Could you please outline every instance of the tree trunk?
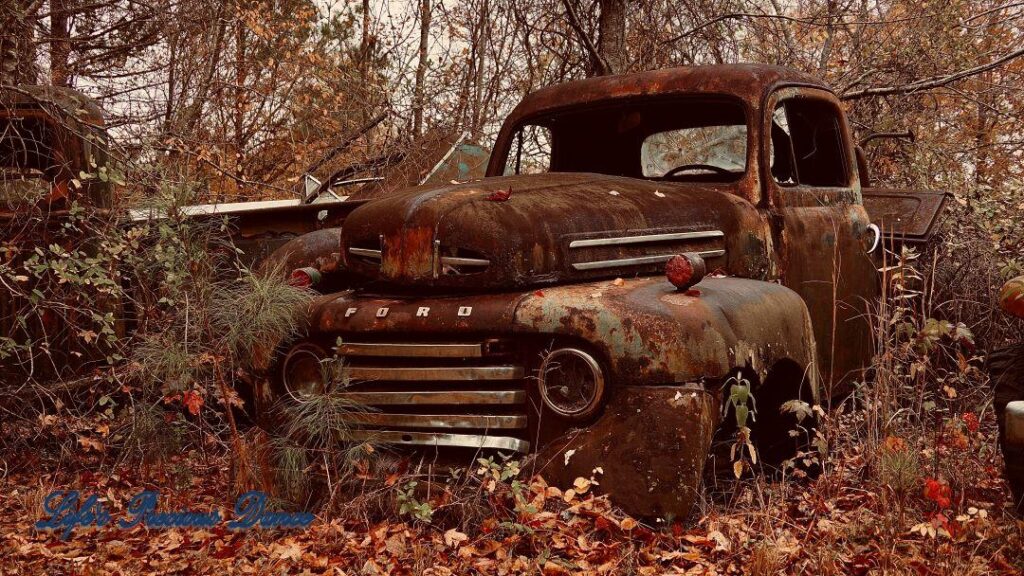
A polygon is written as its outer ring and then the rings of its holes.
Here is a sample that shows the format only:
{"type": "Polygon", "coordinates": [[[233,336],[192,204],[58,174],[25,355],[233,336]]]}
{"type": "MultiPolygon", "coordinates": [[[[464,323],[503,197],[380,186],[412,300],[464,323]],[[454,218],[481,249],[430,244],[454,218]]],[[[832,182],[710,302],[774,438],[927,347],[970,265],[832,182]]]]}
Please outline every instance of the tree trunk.
{"type": "Polygon", "coordinates": [[[56,86],[71,86],[71,80],[69,68],[69,60],[71,49],[69,22],[69,12],[67,6],[67,0],[50,0],[50,71],[51,83],[56,86]]]}
{"type": "Polygon", "coordinates": [[[625,13],[626,5],[626,0],[599,0],[600,12],[598,23],[598,51],[602,59],[607,65],[609,74],[620,74],[626,70],[628,59],[626,52],[625,39],[626,17],[625,13]]]}
{"type": "Polygon", "coordinates": [[[0,23],[0,84],[33,84],[37,83],[35,60],[36,46],[34,22],[42,0],[6,0],[10,4],[4,8],[0,23]]]}
{"type": "Polygon", "coordinates": [[[475,49],[476,61],[476,69],[474,73],[474,88],[472,104],[471,139],[478,141],[481,135],[483,126],[483,89],[486,61],[486,52],[489,39],[489,0],[483,0],[478,23],[477,45],[475,49]]]}
{"type": "Polygon", "coordinates": [[[413,120],[413,138],[419,137],[422,133],[423,121],[425,78],[428,65],[428,47],[431,12],[430,0],[422,0],[420,14],[420,34],[418,62],[415,78],[413,120]]]}
{"type": "Polygon", "coordinates": [[[241,9],[236,12],[235,47],[236,54],[235,63],[235,79],[233,111],[233,139],[235,191],[236,197],[242,193],[242,182],[245,178],[244,165],[245,146],[244,121],[247,108],[248,94],[246,88],[246,84],[248,80],[247,60],[247,32],[246,25],[242,18],[241,9]]]}

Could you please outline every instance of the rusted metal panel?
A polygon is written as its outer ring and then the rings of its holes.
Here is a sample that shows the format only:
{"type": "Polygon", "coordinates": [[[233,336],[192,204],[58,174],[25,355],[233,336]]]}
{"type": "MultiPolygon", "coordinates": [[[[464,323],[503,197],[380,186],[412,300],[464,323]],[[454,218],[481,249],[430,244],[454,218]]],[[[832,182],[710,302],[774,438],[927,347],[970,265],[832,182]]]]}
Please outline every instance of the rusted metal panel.
{"type": "Polygon", "coordinates": [[[497,337],[507,336],[568,337],[581,341],[598,350],[609,366],[611,380],[620,384],[664,384],[724,377],[731,369],[748,365],[762,376],[777,362],[787,358],[806,368],[814,364],[814,339],[805,302],[793,291],[774,283],[740,278],[706,278],[692,294],[678,291],[662,277],[645,278],[559,286],[537,291],[451,297],[397,298],[371,298],[350,292],[322,298],[312,308],[311,334],[344,334],[351,338],[371,334],[378,338],[409,338],[413,334],[485,334],[497,337]]]}
{"type": "Polygon", "coordinates": [[[763,376],[777,362],[789,358],[801,366],[814,366],[814,339],[806,306],[797,293],[775,283],[739,278],[707,278],[691,293],[678,291],[662,277],[627,280],[555,287],[527,295],[516,309],[516,333],[556,334],[580,339],[598,351],[608,365],[609,379],[619,385],[664,384],[724,378],[733,368],[746,366],[763,376]]]}
{"type": "Polygon", "coordinates": [[[592,174],[554,173],[493,178],[476,183],[417,189],[380,199],[353,212],[345,222],[342,243],[346,267],[365,278],[395,286],[420,286],[443,289],[500,289],[535,284],[547,284],[659,272],[664,260],[606,266],[599,269],[577,269],[573,264],[650,256],[650,250],[708,252],[708,267],[739,276],[771,278],[769,227],[766,220],[753,205],[728,191],[730,185],[659,182],[592,174]],[[580,246],[580,242],[635,236],[664,235],[661,241],[580,246]],[[488,266],[448,266],[445,257],[463,257],[489,262],[488,266]],[[512,190],[509,200],[490,200],[495,191],[512,190]]]}
{"type": "MultiPolygon", "coordinates": [[[[310,329],[315,334],[373,335],[378,339],[391,338],[395,341],[407,342],[416,334],[445,334],[454,339],[460,334],[486,334],[497,326],[512,326],[517,303],[525,296],[520,292],[508,293],[426,297],[417,299],[399,296],[376,296],[371,293],[348,291],[321,297],[314,301],[310,310],[310,329]]],[[[365,337],[357,339],[348,337],[354,341],[365,341],[365,337]]]]}
{"type": "Polygon", "coordinates": [[[849,391],[854,381],[862,379],[861,370],[869,364],[874,351],[869,308],[879,294],[879,279],[875,264],[867,252],[871,240],[870,221],[862,205],[859,174],[856,168],[856,146],[839,101],[830,91],[815,87],[783,87],[769,94],[762,112],[762,123],[770,126],[777,106],[782,102],[815,103],[832,114],[819,120],[824,125],[831,119],[838,121],[838,131],[844,167],[842,172],[837,171],[835,185],[829,187],[812,185],[785,186],[775,181],[771,173],[772,130],[762,130],[762,141],[760,146],[762,178],[766,186],[766,194],[777,215],[773,220],[781,281],[805,301],[810,315],[817,344],[817,365],[827,398],[849,391]]]}
{"type": "Polygon", "coordinates": [[[628,386],[617,390],[615,400],[598,420],[584,429],[575,429],[548,443],[537,456],[538,472],[554,485],[570,488],[577,477],[599,479],[595,490],[609,495],[611,500],[634,515],[647,518],[686,517],[698,497],[704,466],[721,410],[718,397],[703,390],[677,386],[658,387],[628,386]]]}
{"type": "Polygon", "coordinates": [[[879,226],[885,239],[915,244],[925,243],[931,238],[949,195],[945,192],[881,188],[864,188],[862,192],[864,205],[873,223],[879,226]]]}
{"type": "Polygon", "coordinates": [[[445,358],[478,358],[482,356],[484,345],[480,343],[468,343],[464,344],[448,343],[425,344],[419,343],[357,343],[345,342],[336,347],[338,353],[343,356],[361,356],[409,358],[414,357],[445,358]]]}
{"type": "MultiPolygon", "coordinates": [[[[526,96],[510,114],[496,141],[495,150],[501,149],[511,135],[511,129],[526,119],[561,109],[580,107],[617,100],[649,96],[664,96],[694,94],[717,94],[731,96],[744,102],[761,103],[771,91],[781,86],[806,86],[829,90],[826,84],[816,77],[784,67],[754,64],[670,68],[633,74],[598,77],[564,83],[541,89],[526,96]]],[[[497,155],[493,155],[487,171],[489,176],[500,175],[504,167],[497,155]]]]}

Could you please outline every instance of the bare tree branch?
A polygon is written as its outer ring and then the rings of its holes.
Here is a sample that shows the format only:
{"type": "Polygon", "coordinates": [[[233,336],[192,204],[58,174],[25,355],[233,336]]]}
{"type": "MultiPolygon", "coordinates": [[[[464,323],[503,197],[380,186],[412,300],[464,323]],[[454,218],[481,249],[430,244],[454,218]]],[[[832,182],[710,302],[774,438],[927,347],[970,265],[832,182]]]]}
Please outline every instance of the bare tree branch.
{"type": "Polygon", "coordinates": [[[599,75],[606,75],[612,73],[612,69],[608,62],[603,58],[597,49],[592,40],[583,28],[578,16],[571,4],[570,0],[562,0],[562,3],[566,10],[569,18],[570,25],[587,51],[589,56],[599,75]]]}
{"type": "Polygon", "coordinates": [[[868,88],[843,94],[839,97],[844,100],[853,100],[862,98],[913,93],[942,87],[958,81],[996,68],[1012,60],[1024,55],[1024,48],[1020,48],[1001,57],[991,62],[951,74],[924,79],[901,85],[868,88]]]}

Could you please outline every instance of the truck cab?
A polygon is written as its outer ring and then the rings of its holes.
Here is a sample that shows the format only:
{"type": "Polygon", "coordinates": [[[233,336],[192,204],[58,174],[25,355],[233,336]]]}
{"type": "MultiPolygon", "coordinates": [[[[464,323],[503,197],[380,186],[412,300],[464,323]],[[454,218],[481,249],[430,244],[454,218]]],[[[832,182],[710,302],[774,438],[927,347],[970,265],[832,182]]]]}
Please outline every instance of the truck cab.
{"type": "Polygon", "coordinates": [[[868,253],[880,239],[865,210],[854,141],[839,101],[829,88],[811,76],[770,65],[730,65],[671,69],[583,80],[546,88],[527,96],[509,116],[498,135],[485,178],[470,182],[418,187],[367,202],[349,213],[340,230],[341,267],[350,289],[323,295],[311,307],[307,333],[283,346],[270,378],[255,391],[256,411],[271,422],[282,398],[301,402],[303,395],[329,389],[366,408],[350,416],[347,439],[441,451],[493,450],[534,455],[548,481],[564,484],[602,469],[601,487],[626,510],[642,516],[684,515],[693,503],[715,432],[728,424],[723,411],[730,381],[750,381],[756,401],[755,441],[766,456],[785,444],[790,423],[779,407],[792,398],[812,402],[847,391],[873,355],[866,308],[880,293],[876,267],[868,253]]]}

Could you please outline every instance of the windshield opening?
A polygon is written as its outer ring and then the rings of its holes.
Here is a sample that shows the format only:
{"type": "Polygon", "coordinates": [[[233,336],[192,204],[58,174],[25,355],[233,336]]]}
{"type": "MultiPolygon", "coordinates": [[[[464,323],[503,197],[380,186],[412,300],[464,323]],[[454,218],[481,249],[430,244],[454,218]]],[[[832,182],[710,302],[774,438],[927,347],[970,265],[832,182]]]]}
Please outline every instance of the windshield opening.
{"type": "Polygon", "coordinates": [[[592,172],[638,178],[678,181],[731,182],[741,179],[747,168],[748,129],[744,109],[740,103],[727,98],[634,98],[620,103],[561,112],[534,119],[520,126],[513,135],[505,164],[505,175],[545,172],[592,172]]]}

